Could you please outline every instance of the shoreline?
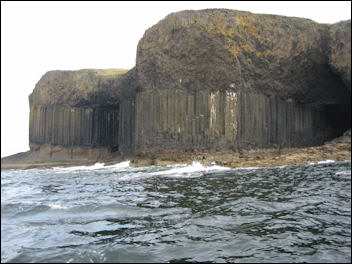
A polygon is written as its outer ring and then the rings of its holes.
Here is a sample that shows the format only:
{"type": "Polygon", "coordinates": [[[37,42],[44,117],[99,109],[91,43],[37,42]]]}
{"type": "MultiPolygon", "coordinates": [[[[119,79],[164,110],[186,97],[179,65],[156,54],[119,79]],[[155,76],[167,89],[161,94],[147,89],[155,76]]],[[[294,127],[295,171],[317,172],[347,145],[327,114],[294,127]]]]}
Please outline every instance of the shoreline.
{"type": "Polygon", "coordinates": [[[126,160],[130,160],[130,167],[162,166],[180,164],[191,164],[196,161],[204,165],[210,165],[216,163],[216,165],[234,168],[259,167],[272,167],[288,165],[298,165],[311,163],[315,163],[328,160],[341,161],[351,160],[351,139],[350,135],[345,135],[319,146],[296,148],[282,148],[242,150],[237,151],[229,150],[215,151],[217,150],[168,151],[156,153],[150,152],[139,153],[132,157],[118,156],[112,159],[76,160],[62,160],[58,161],[52,160],[45,160],[30,162],[14,162],[12,163],[1,160],[1,170],[8,169],[14,169],[23,170],[35,168],[69,167],[74,166],[89,166],[98,163],[104,163],[104,166],[115,164],[126,160]]]}
{"type": "Polygon", "coordinates": [[[272,167],[288,165],[298,165],[311,163],[315,163],[328,160],[341,161],[351,160],[351,141],[347,139],[344,139],[337,142],[329,142],[321,146],[298,148],[268,149],[247,150],[237,151],[225,150],[227,151],[208,152],[198,151],[200,152],[191,153],[194,155],[188,155],[177,153],[166,153],[166,157],[162,155],[160,156],[157,155],[153,158],[138,157],[131,160],[131,166],[137,167],[154,165],[159,166],[164,166],[182,163],[191,164],[194,160],[204,165],[209,165],[215,162],[218,166],[224,166],[234,168],[259,167],[272,167]]]}

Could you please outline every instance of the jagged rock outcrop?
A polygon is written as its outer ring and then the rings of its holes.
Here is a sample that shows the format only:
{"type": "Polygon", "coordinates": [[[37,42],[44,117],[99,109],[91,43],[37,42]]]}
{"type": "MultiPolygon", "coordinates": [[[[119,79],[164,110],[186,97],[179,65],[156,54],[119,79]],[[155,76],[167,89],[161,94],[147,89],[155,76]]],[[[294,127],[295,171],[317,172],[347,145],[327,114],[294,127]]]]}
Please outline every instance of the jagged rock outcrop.
{"type": "Polygon", "coordinates": [[[350,71],[351,21],[328,25],[319,24],[306,19],[268,15],[261,15],[225,9],[209,9],[197,11],[184,11],[171,14],[146,31],[137,48],[136,67],[124,74],[119,70],[52,71],[44,75],[30,96],[30,149],[38,149],[45,145],[60,146],[73,149],[77,147],[104,148],[122,153],[136,153],[142,151],[157,151],[163,149],[214,148],[261,148],[281,145],[286,147],[316,145],[340,135],[350,127],[350,71]]]}

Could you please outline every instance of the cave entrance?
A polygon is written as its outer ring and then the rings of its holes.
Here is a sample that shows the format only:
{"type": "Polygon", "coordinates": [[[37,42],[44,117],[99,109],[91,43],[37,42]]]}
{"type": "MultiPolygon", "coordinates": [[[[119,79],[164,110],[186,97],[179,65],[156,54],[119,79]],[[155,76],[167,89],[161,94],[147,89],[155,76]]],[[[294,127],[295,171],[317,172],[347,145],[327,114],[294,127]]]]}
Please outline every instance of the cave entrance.
{"type": "Polygon", "coordinates": [[[111,152],[115,152],[119,150],[119,115],[120,107],[118,103],[111,105],[106,105],[95,108],[93,114],[93,125],[92,130],[93,140],[93,144],[97,146],[105,146],[109,148],[111,152]]]}
{"type": "Polygon", "coordinates": [[[351,128],[351,104],[348,104],[344,105],[329,105],[325,106],[324,112],[328,123],[334,131],[334,137],[336,137],[340,136],[347,130],[351,128]]]}
{"type": "Polygon", "coordinates": [[[116,104],[105,107],[104,110],[108,112],[108,121],[107,119],[108,126],[107,124],[108,130],[108,134],[107,145],[109,145],[109,148],[111,152],[117,152],[119,149],[119,117],[120,107],[118,103],[116,103],[116,104]]]}

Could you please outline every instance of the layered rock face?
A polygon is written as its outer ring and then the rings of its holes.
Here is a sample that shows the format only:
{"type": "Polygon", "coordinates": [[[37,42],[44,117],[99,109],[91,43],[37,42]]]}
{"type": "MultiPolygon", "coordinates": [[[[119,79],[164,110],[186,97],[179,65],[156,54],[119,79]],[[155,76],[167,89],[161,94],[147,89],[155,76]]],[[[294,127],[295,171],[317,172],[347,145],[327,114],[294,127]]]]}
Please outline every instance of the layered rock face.
{"type": "Polygon", "coordinates": [[[279,145],[286,147],[316,145],[340,135],[350,127],[350,73],[351,21],[328,25],[318,24],[310,20],[269,15],[260,15],[224,9],[210,9],[198,11],[184,11],[171,14],[146,31],[137,48],[136,67],[127,73],[116,70],[85,70],[73,72],[65,71],[49,72],[42,77],[30,97],[30,142],[33,149],[44,144],[57,145],[68,147],[85,146],[93,148],[102,147],[122,153],[171,149],[204,148],[261,148],[279,145]]]}

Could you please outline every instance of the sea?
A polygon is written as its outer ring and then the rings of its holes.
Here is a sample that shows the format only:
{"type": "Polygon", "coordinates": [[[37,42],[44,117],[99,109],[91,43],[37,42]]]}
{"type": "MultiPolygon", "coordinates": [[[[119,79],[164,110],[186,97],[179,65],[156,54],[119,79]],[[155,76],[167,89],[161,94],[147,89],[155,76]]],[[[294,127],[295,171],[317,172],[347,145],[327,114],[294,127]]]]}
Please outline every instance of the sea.
{"type": "Polygon", "coordinates": [[[351,263],[351,161],[336,162],[331,160],[295,166],[285,166],[265,168],[228,168],[213,164],[206,166],[194,161],[192,165],[180,164],[172,166],[131,167],[127,160],[107,167],[100,163],[90,166],[62,167],[22,170],[1,170],[1,262],[63,263],[120,262],[166,263],[209,262],[223,263],[230,262],[266,262],[277,263],[300,262],[351,263]]]}

